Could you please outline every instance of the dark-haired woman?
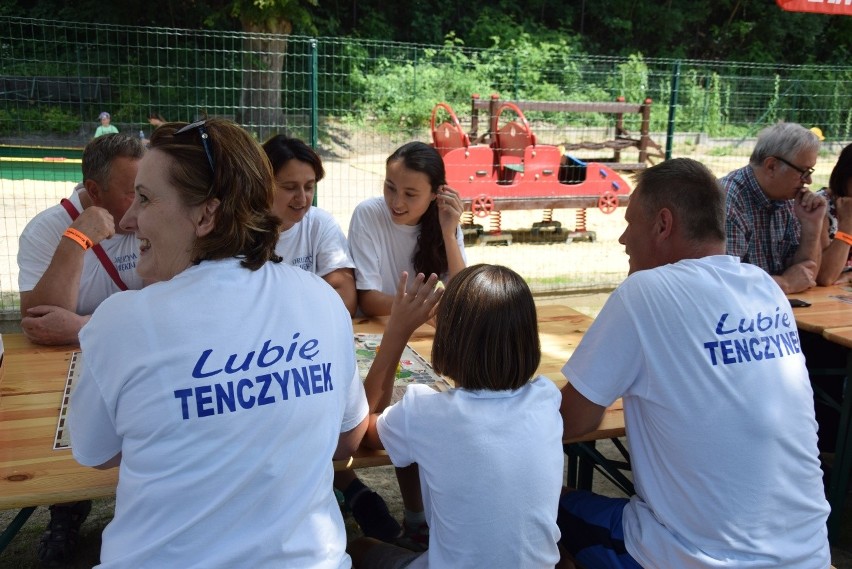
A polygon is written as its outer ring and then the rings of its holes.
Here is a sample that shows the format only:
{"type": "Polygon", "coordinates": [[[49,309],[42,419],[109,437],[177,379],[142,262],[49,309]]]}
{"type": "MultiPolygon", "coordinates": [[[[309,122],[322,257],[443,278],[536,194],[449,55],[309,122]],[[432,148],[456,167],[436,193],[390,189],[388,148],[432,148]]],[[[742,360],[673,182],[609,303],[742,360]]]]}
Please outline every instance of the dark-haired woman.
{"type": "Polygon", "coordinates": [[[354,264],[349,254],[346,238],[333,216],[324,210],[312,206],[317,183],[324,178],[325,173],[320,156],[301,140],[277,134],[264,143],[263,148],[269,159],[275,176],[276,187],[273,210],[281,220],[279,241],[275,249],[285,262],[317,274],[338,292],[351,315],[355,314],[357,303],[354,274],[354,264]]]}
{"type": "Polygon", "coordinates": [[[852,281],[852,210],[852,143],[843,149],[830,176],[828,187],[817,191],[828,203],[827,215],[824,225],[825,230],[822,237],[822,257],[817,279],[817,285],[824,286],[852,281]]]}
{"type": "Polygon", "coordinates": [[[365,200],[355,208],[350,224],[348,237],[350,249],[355,265],[356,285],[360,310],[367,315],[389,315],[400,273],[405,270],[410,274],[437,274],[445,284],[466,265],[463,236],[458,224],[464,207],[457,192],[446,185],[444,163],[438,152],[432,147],[422,142],[409,142],[398,149],[387,159],[384,196],[365,200]]]}

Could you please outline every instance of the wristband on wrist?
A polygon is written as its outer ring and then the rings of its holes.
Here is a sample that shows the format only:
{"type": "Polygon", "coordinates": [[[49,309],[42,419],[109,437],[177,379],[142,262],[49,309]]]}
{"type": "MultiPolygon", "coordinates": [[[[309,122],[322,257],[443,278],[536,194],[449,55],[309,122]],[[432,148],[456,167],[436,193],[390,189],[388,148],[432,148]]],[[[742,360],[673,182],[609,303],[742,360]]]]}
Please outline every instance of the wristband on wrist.
{"type": "Polygon", "coordinates": [[[89,249],[93,246],[93,242],[83,233],[73,228],[69,227],[64,231],[63,236],[68,238],[80,245],[84,251],[89,249]]]}
{"type": "Polygon", "coordinates": [[[852,245],[852,235],[838,230],[835,234],[835,239],[839,240],[847,244],[852,245]]]}

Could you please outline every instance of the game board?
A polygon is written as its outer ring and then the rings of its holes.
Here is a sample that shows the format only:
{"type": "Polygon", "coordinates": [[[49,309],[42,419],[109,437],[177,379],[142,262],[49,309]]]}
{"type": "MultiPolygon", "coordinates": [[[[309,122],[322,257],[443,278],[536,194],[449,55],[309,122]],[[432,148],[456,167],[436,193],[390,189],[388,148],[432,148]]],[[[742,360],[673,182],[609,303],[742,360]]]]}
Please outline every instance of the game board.
{"type": "MultiPolygon", "coordinates": [[[[412,383],[425,384],[439,391],[448,390],[452,386],[442,377],[435,373],[430,363],[412,348],[407,345],[403,352],[397,372],[394,387],[391,404],[395,403],[401,399],[407,386],[412,383]]],[[[357,362],[362,381],[365,379],[374,359],[382,338],[382,334],[355,334],[355,348],[357,362]]]]}
{"type": "Polygon", "coordinates": [[[66,427],[66,416],[71,394],[75,386],[82,368],[82,352],[76,351],[72,353],[58,421],[54,445],[54,450],[71,449],[70,435],[66,427]]]}

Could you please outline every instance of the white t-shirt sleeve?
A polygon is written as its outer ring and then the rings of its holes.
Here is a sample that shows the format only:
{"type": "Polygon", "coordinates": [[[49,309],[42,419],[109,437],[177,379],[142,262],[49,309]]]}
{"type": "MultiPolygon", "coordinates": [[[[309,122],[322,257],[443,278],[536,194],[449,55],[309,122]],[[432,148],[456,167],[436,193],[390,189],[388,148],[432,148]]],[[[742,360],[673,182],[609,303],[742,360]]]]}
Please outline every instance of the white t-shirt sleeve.
{"type": "Polygon", "coordinates": [[[380,253],[381,249],[376,224],[370,222],[368,203],[361,203],[354,211],[350,223],[348,242],[350,253],[355,265],[356,289],[361,290],[382,290],[382,279],[380,253]]]}
{"type": "Polygon", "coordinates": [[[608,406],[627,392],[636,380],[642,364],[643,353],[641,340],[623,298],[622,289],[618,289],[612,294],[570,358],[561,370],[563,374],[579,393],[597,405],[608,406]]]}
{"type": "Polygon", "coordinates": [[[347,390],[347,396],[343,419],[340,432],[343,433],[350,431],[363,421],[369,411],[368,404],[358,368],[356,363],[353,375],[347,390]]]}
{"type": "Polygon", "coordinates": [[[65,226],[55,223],[55,216],[41,216],[32,220],[24,229],[19,239],[19,248],[17,258],[19,270],[18,282],[20,291],[25,292],[33,290],[49,266],[64,231],[70,223],[70,218],[65,226]]]}
{"type": "Polygon", "coordinates": [[[419,398],[439,394],[433,389],[424,385],[409,384],[406,389],[404,396],[399,402],[385,409],[377,421],[377,429],[379,437],[393,464],[397,467],[404,467],[418,461],[415,456],[409,429],[411,417],[415,416],[419,398]]]}
{"type": "Polygon", "coordinates": [[[355,264],[350,256],[346,238],[336,221],[331,215],[317,210],[317,220],[320,224],[320,233],[316,251],[316,274],[322,277],[336,270],[343,268],[354,268],[355,264]]]}
{"type": "Polygon", "coordinates": [[[116,432],[115,417],[110,414],[103,396],[90,368],[84,364],[82,374],[72,396],[68,413],[68,427],[70,432],[73,457],[81,464],[87,466],[97,466],[105,463],[121,451],[122,439],[116,432]]]}

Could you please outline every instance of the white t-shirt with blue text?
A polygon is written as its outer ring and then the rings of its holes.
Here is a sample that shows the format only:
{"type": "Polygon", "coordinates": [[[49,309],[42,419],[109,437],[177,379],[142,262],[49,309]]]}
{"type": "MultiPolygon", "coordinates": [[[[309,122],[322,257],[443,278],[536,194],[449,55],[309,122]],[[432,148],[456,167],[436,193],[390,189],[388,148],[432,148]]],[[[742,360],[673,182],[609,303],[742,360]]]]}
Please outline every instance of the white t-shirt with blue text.
{"type": "MultiPolygon", "coordinates": [[[[57,204],[37,214],[26,226],[20,236],[17,260],[19,268],[19,291],[26,292],[33,290],[50,264],[65,231],[73,221],[62,205],[57,204]]],[[[82,315],[90,315],[104,299],[120,291],[92,249],[85,252],[80,280],[76,313],[82,315]]],[[[115,234],[111,238],[102,240],[100,244],[118,272],[121,279],[130,290],[142,289],[143,281],[135,271],[139,253],[139,242],[134,234],[115,234]]],[[[83,209],[76,189],[68,198],[80,213],[83,209]]]]}
{"type": "Polygon", "coordinates": [[[320,277],[291,266],[269,262],[255,272],[240,266],[236,258],[193,265],[170,280],[151,285],[142,290],[117,293],[102,303],[80,334],[84,368],[71,402],[68,420],[74,457],[83,465],[99,465],[122,452],[114,518],[104,530],[100,567],[289,567],[348,568],[352,564],[345,552],[346,534],[339,507],[332,491],[334,453],[340,434],[357,426],[367,414],[366,399],[355,361],[351,319],[338,294],[320,277]],[[281,290],[289,291],[288,299],[282,300],[281,290]]]}
{"type": "Polygon", "coordinates": [[[812,392],[793,314],[787,299],[768,273],[735,257],[722,255],[684,261],[634,273],[614,292],[563,369],[563,374],[586,399],[605,407],[622,396],[636,492],[622,514],[627,551],[644,567],[711,568],[800,568],[829,567],[830,557],[825,524],[830,509],[824,497],[812,392]]]}
{"type": "Polygon", "coordinates": [[[354,263],[349,254],[346,238],[337,222],[330,213],[312,206],[303,219],[292,227],[280,233],[275,252],[282,257],[285,263],[299,267],[322,277],[340,268],[354,268],[354,263]]]}

